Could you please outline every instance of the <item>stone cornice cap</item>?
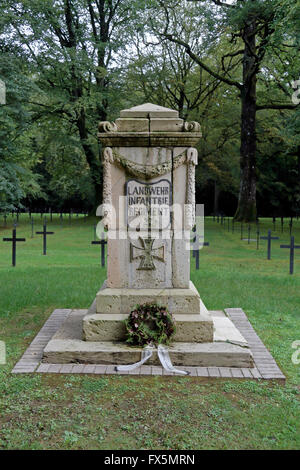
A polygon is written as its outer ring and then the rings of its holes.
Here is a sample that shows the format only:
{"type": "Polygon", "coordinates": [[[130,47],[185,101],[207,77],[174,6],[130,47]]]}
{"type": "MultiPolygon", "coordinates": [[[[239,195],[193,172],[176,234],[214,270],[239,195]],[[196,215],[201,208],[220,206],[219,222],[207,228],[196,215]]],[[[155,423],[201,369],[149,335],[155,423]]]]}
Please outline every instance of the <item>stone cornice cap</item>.
{"type": "Polygon", "coordinates": [[[133,107],[129,109],[121,110],[120,113],[120,118],[179,118],[179,113],[175,110],[150,103],[145,103],[145,104],[133,107]]]}
{"type": "Polygon", "coordinates": [[[161,146],[165,147],[182,146],[192,146],[196,144],[201,137],[201,133],[200,124],[196,122],[185,122],[179,118],[178,111],[150,103],[146,103],[120,112],[121,117],[117,119],[115,123],[105,122],[100,122],[98,138],[105,146],[120,146],[131,147],[140,146],[144,147],[161,146]]]}

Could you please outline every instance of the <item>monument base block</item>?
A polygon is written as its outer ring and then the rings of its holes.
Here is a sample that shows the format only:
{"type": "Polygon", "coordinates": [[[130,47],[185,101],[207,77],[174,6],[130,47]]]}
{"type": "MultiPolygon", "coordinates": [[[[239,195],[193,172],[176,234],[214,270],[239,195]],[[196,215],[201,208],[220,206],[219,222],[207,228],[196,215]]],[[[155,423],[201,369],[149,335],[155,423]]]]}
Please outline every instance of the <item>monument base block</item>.
{"type": "MultiPolygon", "coordinates": [[[[83,339],[86,341],[125,341],[126,331],[124,321],[128,315],[124,314],[87,314],[83,320],[83,339]]],[[[201,343],[213,341],[213,323],[210,317],[202,314],[180,315],[175,314],[174,317],[176,324],[176,332],[173,339],[176,342],[197,342],[201,343]]]]}
{"type": "MultiPolygon", "coordinates": [[[[110,364],[114,365],[131,364],[140,360],[142,348],[128,346],[124,341],[83,341],[82,336],[82,319],[93,316],[92,314],[87,315],[87,310],[73,310],[45,347],[43,355],[43,362],[55,364],[77,363],[96,364],[110,364]]],[[[169,347],[170,356],[174,365],[181,366],[249,367],[253,367],[253,357],[246,341],[226,315],[221,312],[212,312],[211,318],[213,323],[214,331],[213,341],[209,342],[174,341],[169,347]]],[[[147,364],[161,364],[155,352],[147,364]]],[[[121,318],[116,318],[114,327],[122,325],[121,318]]],[[[104,324],[109,326],[109,321],[104,324]]],[[[194,319],[190,319],[191,325],[194,319]]],[[[184,315],[187,321],[188,316],[184,315]]]]}
{"type": "Polygon", "coordinates": [[[141,288],[137,289],[127,288],[112,288],[106,287],[106,280],[96,296],[96,308],[95,313],[104,314],[129,314],[135,308],[137,304],[152,303],[154,302],[160,305],[166,306],[172,314],[201,314],[209,316],[207,309],[203,303],[197,290],[191,280],[188,288],[141,288]]]}
{"type": "Polygon", "coordinates": [[[160,305],[166,306],[173,314],[176,322],[176,333],[174,337],[174,342],[187,342],[208,343],[213,341],[214,328],[212,318],[201,299],[199,293],[191,281],[189,288],[142,289],[119,289],[106,287],[106,283],[104,283],[97,296],[88,313],[83,320],[83,339],[86,341],[124,341],[126,332],[124,322],[129,313],[139,304],[150,302],[154,302],[160,305]]]}

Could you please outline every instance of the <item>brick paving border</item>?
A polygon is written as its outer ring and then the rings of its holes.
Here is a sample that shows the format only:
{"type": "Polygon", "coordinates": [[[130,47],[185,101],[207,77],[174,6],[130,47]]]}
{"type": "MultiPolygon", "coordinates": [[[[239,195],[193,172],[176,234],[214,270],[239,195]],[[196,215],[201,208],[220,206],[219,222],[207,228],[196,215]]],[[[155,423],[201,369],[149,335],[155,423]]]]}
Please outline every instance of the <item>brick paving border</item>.
{"type": "MultiPolygon", "coordinates": [[[[165,371],[162,367],[144,365],[139,368],[129,372],[116,372],[113,365],[89,364],[55,364],[41,363],[44,348],[57,330],[59,329],[67,315],[72,311],[69,309],[56,309],[51,315],[25,352],[21,358],[13,368],[12,373],[31,373],[35,372],[40,373],[79,374],[110,375],[114,374],[123,375],[153,375],[168,376],[179,375],[174,373],[165,371]]],[[[243,310],[239,308],[224,309],[227,315],[244,337],[248,343],[254,359],[254,368],[205,367],[186,367],[183,369],[189,371],[191,377],[213,378],[248,379],[275,380],[284,384],[286,379],[276,362],[256,333],[243,310]]]]}

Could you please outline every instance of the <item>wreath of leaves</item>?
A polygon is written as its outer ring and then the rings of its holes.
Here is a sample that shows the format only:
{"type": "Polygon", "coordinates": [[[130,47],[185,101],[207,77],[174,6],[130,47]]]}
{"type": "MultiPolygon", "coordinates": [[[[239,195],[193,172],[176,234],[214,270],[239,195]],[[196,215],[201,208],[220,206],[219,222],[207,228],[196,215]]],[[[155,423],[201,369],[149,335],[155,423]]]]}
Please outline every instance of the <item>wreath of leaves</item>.
{"type": "Polygon", "coordinates": [[[129,315],[125,320],[125,324],[127,332],[126,336],[127,336],[126,340],[129,344],[137,346],[143,346],[151,344],[168,344],[170,341],[176,330],[175,323],[172,315],[166,308],[155,303],[146,303],[137,306],[129,315]]]}

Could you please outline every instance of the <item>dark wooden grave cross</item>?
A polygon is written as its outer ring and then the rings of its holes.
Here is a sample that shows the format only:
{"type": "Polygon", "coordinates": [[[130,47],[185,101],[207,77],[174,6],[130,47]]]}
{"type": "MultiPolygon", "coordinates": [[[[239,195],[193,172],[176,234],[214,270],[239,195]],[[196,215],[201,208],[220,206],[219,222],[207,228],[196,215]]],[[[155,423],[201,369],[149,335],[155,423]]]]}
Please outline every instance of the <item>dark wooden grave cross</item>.
{"type": "Polygon", "coordinates": [[[268,236],[266,236],[260,237],[260,239],[269,241],[268,242],[268,248],[267,259],[270,260],[271,258],[271,240],[277,240],[280,238],[278,237],[272,237],[271,234],[271,230],[268,230],[268,236]]]}
{"type": "Polygon", "coordinates": [[[300,245],[295,245],[294,235],[293,237],[292,235],[290,245],[280,245],[280,248],[286,248],[290,249],[290,274],[293,274],[294,270],[294,250],[296,249],[300,249],[300,245]]]}
{"type": "Polygon", "coordinates": [[[290,237],[292,233],[293,222],[293,218],[291,217],[289,224],[290,232],[290,237]]]}
{"type": "Polygon", "coordinates": [[[43,235],[43,255],[46,255],[47,253],[47,235],[50,235],[55,233],[53,232],[47,232],[47,226],[46,219],[44,220],[43,231],[39,232],[36,232],[36,234],[40,234],[43,235]]]}
{"type": "MultiPolygon", "coordinates": [[[[200,244],[199,242],[199,238],[203,238],[196,234],[194,238],[193,239],[193,257],[197,258],[196,259],[196,269],[199,270],[199,248],[200,244]]],[[[203,246],[209,246],[209,242],[202,242],[203,246]]]]}
{"type": "Polygon", "coordinates": [[[104,267],[105,267],[105,245],[107,244],[107,240],[104,239],[104,233],[102,233],[101,236],[101,240],[95,240],[91,242],[91,244],[96,245],[96,244],[101,245],[101,266],[104,267]]]}
{"type": "Polygon", "coordinates": [[[12,266],[16,267],[16,250],[17,242],[24,242],[27,240],[24,238],[17,238],[16,233],[16,227],[15,225],[12,231],[12,238],[3,238],[3,241],[12,242],[12,266]]]}

